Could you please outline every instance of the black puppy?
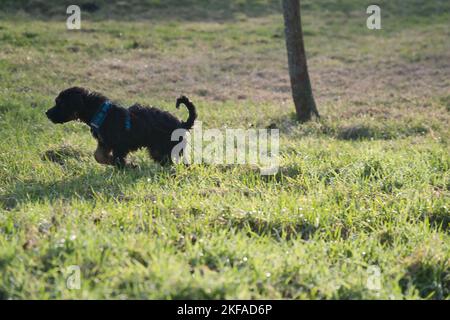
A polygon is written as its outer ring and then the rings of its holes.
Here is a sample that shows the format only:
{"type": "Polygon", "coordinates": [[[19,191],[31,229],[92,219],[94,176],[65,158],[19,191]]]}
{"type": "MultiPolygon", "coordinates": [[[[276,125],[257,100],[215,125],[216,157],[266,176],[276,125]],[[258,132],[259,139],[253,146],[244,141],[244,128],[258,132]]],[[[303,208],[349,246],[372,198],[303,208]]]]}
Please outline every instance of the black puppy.
{"type": "Polygon", "coordinates": [[[186,96],[182,96],[176,100],[176,107],[183,103],[187,108],[190,116],[184,123],[169,113],[153,107],[146,107],[136,104],[127,109],[119,106],[101,94],[78,87],[74,87],[62,91],[55,100],[56,105],[45,113],[53,123],[64,123],[74,120],[82,121],[91,127],[91,132],[98,142],[98,146],[94,154],[96,161],[102,164],[115,165],[122,168],[126,165],[125,159],[128,153],[143,147],[147,148],[151,157],[162,165],[172,163],[171,154],[173,147],[179,143],[184,136],[178,141],[171,141],[172,132],[177,129],[191,129],[197,116],[196,109],[186,96]]]}

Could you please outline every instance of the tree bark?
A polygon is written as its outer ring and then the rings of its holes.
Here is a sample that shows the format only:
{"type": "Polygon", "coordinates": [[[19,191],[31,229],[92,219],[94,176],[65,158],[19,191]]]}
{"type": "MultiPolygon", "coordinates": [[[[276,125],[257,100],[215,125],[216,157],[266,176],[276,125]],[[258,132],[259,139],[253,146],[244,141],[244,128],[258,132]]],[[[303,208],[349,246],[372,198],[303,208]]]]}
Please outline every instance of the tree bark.
{"type": "Polygon", "coordinates": [[[300,10],[300,0],[282,0],[285,29],[285,34],[290,78],[293,98],[296,110],[297,117],[299,121],[304,122],[310,120],[313,114],[320,117],[317,109],[312,91],[311,84],[308,71],[303,39],[300,10]]]}

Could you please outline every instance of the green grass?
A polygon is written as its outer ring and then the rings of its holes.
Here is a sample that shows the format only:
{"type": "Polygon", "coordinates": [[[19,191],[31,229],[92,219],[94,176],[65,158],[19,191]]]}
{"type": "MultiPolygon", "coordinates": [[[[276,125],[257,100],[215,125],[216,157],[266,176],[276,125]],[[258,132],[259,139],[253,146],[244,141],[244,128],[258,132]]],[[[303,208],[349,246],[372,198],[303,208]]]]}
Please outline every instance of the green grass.
{"type": "Polygon", "coordinates": [[[2,1],[0,32],[0,299],[112,298],[116,299],[235,298],[344,299],[450,299],[450,158],[449,51],[448,4],[444,1],[381,1],[383,30],[373,32],[365,27],[367,1],[304,1],[303,15],[309,66],[321,120],[302,125],[295,122],[287,72],[282,19],[277,1],[210,1],[190,0],[177,9],[177,1],[154,1],[115,2],[110,6],[98,0],[99,10],[83,15],[82,31],[67,31],[61,1],[2,1]],[[76,84],[95,89],[128,106],[135,102],[158,105],[185,119],[187,113],[174,109],[175,96],[184,91],[197,105],[204,128],[264,128],[270,125],[280,129],[281,168],[274,177],[263,177],[251,166],[194,165],[187,167],[160,168],[141,151],[130,156],[141,169],[120,171],[96,164],[92,156],[96,144],[86,127],[78,123],[55,126],[43,114],[60,90],[76,84]],[[66,289],[66,269],[73,264],[81,267],[81,290],[66,289]],[[381,290],[370,290],[367,285],[373,265],[381,270],[381,290]]]}

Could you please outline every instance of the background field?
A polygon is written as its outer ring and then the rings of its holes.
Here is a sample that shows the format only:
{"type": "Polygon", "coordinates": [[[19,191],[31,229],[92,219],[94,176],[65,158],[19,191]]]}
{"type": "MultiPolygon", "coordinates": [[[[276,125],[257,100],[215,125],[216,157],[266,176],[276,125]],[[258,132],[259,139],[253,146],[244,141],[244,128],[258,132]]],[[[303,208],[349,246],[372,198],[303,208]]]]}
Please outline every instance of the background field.
{"type": "Polygon", "coordinates": [[[450,298],[450,155],[450,30],[449,1],[377,1],[382,9],[382,31],[367,30],[365,10],[371,1],[354,0],[340,1],[318,0],[303,1],[304,32],[313,87],[322,119],[302,126],[295,121],[287,73],[282,19],[277,0],[187,1],[78,1],[83,7],[81,31],[67,31],[65,25],[67,1],[3,0],[0,4],[0,299],[42,298],[138,298],[278,298],[301,299],[450,298]],[[201,166],[162,168],[150,161],[143,151],[131,156],[141,169],[120,171],[96,164],[92,156],[95,145],[87,127],[78,123],[54,126],[43,115],[59,91],[76,84],[102,92],[127,106],[135,102],[157,105],[185,119],[186,112],[174,108],[175,97],[184,92],[196,103],[204,128],[279,127],[281,134],[281,169],[275,177],[262,177],[250,166],[201,166]],[[82,273],[81,290],[66,289],[66,267],[79,264],[82,273]],[[373,265],[381,270],[381,289],[377,291],[368,288],[373,265]]]}

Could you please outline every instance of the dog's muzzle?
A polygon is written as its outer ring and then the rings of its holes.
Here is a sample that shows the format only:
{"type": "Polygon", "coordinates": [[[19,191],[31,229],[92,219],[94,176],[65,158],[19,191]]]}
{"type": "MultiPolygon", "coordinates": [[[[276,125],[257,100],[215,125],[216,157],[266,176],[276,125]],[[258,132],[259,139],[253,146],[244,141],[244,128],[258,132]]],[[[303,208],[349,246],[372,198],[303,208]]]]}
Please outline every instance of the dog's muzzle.
{"type": "Polygon", "coordinates": [[[46,111],[46,113],[45,113],[48,119],[52,121],[54,123],[59,123],[61,122],[57,120],[57,111],[54,106],[54,108],[52,108],[46,111]]]}

